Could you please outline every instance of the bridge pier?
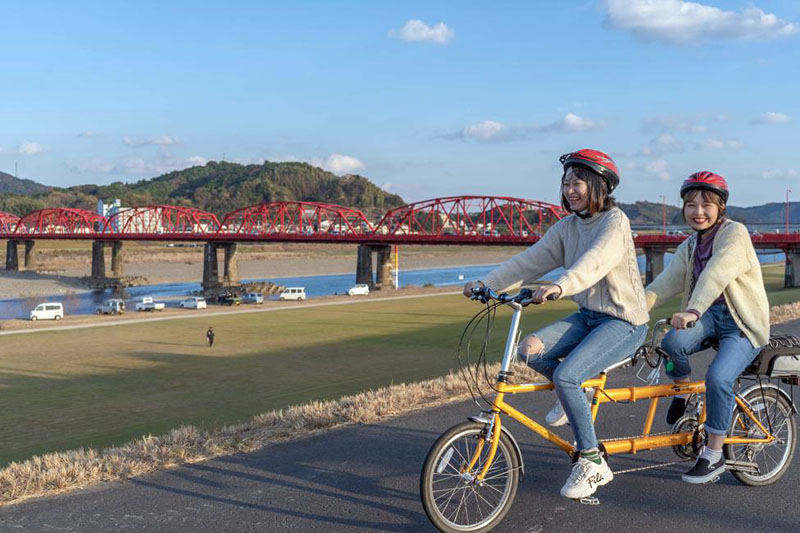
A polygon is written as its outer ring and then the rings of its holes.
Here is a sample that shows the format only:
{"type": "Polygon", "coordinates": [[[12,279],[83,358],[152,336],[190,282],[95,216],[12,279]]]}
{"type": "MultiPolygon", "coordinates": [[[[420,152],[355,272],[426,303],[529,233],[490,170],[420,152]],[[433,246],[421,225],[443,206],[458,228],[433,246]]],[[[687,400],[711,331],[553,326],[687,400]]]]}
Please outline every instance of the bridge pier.
{"type": "Polygon", "coordinates": [[[645,285],[650,283],[664,270],[664,259],[665,251],[662,249],[657,249],[648,247],[644,249],[646,262],[645,285]]]}
{"type": "Polygon", "coordinates": [[[24,265],[25,270],[35,270],[36,266],[36,258],[37,254],[36,245],[36,241],[32,240],[25,240],[24,265]]]}
{"type": "Polygon", "coordinates": [[[375,289],[380,290],[384,288],[390,288],[392,285],[392,262],[391,245],[384,245],[377,248],[377,267],[375,289]]]}
{"type": "Polygon", "coordinates": [[[785,271],[784,288],[791,288],[800,286],[800,249],[786,249],[785,254],[786,258],[785,263],[785,271]]]}
{"type": "Polygon", "coordinates": [[[202,285],[204,289],[209,289],[217,287],[220,285],[219,280],[217,251],[217,243],[205,243],[204,248],[203,275],[202,285]]]}
{"type": "Polygon", "coordinates": [[[95,279],[101,279],[105,278],[105,242],[101,241],[92,241],[92,254],[91,277],[95,279]]]}
{"type": "Polygon", "coordinates": [[[237,284],[239,281],[238,266],[238,261],[236,257],[237,247],[237,243],[226,243],[222,245],[224,250],[224,259],[223,282],[225,284],[237,284]]]}
{"type": "Polygon", "coordinates": [[[372,263],[372,251],[370,245],[363,244],[358,246],[357,259],[356,282],[358,284],[367,284],[371,287],[373,286],[372,263]]]}
{"type": "Polygon", "coordinates": [[[18,241],[16,240],[8,240],[6,248],[6,271],[19,271],[19,266],[18,253],[17,249],[18,241]]]}
{"type": "Polygon", "coordinates": [[[112,244],[111,264],[112,276],[118,278],[123,276],[123,241],[114,241],[112,244]]]}
{"type": "Polygon", "coordinates": [[[356,283],[360,283],[368,284],[372,290],[380,290],[392,286],[392,266],[391,261],[392,255],[392,247],[389,245],[375,245],[363,244],[358,246],[358,252],[356,278],[356,283]],[[373,279],[372,266],[373,266],[372,257],[373,253],[377,253],[377,264],[376,279],[373,279]]]}

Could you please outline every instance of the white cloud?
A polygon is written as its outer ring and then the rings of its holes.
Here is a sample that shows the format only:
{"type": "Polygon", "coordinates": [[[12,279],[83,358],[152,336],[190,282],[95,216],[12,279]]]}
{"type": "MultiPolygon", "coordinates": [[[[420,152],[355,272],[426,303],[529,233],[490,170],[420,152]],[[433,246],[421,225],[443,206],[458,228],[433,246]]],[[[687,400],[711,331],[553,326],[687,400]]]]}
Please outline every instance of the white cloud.
{"type": "Polygon", "coordinates": [[[760,178],[768,180],[795,179],[800,176],[800,172],[792,167],[787,169],[772,169],[761,172],[760,178]]]}
{"type": "Polygon", "coordinates": [[[707,139],[698,144],[697,149],[720,150],[729,149],[736,150],[740,149],[745,146],[743,142],[738,140],[727,140],[713,138],[707,139]]]}
{"type": "Polygon", "coordinates": [[[150,159],[140,157],[130,158],[123,158],[112,161],[96,158],[83,159],[68,165],[73,172],[84,174],[110,174],[152,177],[194,166],[201,166],[207,163],[209,159],[197,155],[184,158],[177,157],[166,151],[161,151],[157,157],[150,159]]]}
{"type": "Polygon", "coordinates": [[[174,137],[167,135],[162,135],[146,139],[133,139],[125,135],[122,139],[122,143],[128,146],[134,147],[151,146],[167,146],[180,144],[180,141],[174,137]]]}
{"type": "Polygon", "coordinates": [[[455,31],[442,22],[432,27],[420,20],[410,18],[400,30],[391,30],[388,35],[391,38],[398,38],[410,42],[425,42],[443,45],[449,44],[455,35],[455,31]]]}
{"type": "Polygon", "coordinates": [[[537,127],[535,131],[544,132],[554,131],[557,132],[580,132],[598,129],[605,129],[606,123],[601,121],[597,121],[578,116],[572,113],[567,113],[563,118],[548,125],[537,127]]]}
{"type": "Polygon", "coordinates": [[[641,151],[641,155],[648,156],[658,156],[670,153],[679,153],[684,151],[684,143],[670,134],[664,133],[653,138],[641,151]]]}
{"type": "Polygon", "coordinates": [[[661,116],[642,121],[641,130],[646,133],[661,132],[675,132],[702,133],[706,131],[706,127],[700,124],[696,124],[693,120],[678,116],[661,116]]]}
{"type": "Polygon", "coordinates": [[[660,158],[649,161],[631,161],[627,162],[622,166],[629,170],[645,174],[644,178],[646,179],[654,176],[662,181],[669,181],[671,177],[666,159],[661,158],[660,158]]]}
{"type": "Polygon", "coordinates": [[[88,130],[82,132],[77,135],[77,137],[87,139],[94,138],[102,136],[102,133],[97,131],[88,130]]]}
{"type": "Polygon", "coordinates": [[[15,148],[14,152],[15,154],[25,156],[33,156],[38,155],[46,151],[47,147],[37,142],[24,141],[15,148]]]}
{"type": "Polygon", "coordinates": [[[630,32],[640,39],[647,41],[658,41],[673,44],[689,44],[712,40],[762,40],[780,38],[798,34],[798,24],[784,20],[755,7],[748,7],[739,12],[726,10],[703,4],[681,0],[603,0],[602,5],[607,14],[606,23],[611,28],[630,32]]]}
{"type": "Polygon", "coordinates": [[[349,174],[357,170],[363,169],[366,165],[361,161],[355,157],[341,154],[332,154],[325,158],[316,157],[311,159],[311,164],[338,175],[349,174]]]}
{"type": "Polygon", "coordinates": [[[750,120],[750,124],[755,125],[766,125],[784,123],[791,121],[791,117],[783,113],[775,112],[767,112],[757,118],[750,120]]]}
{"type": "Polygon", "coordinates": [[[563,133],[571,133],[606,128],[605,122],[588,119],[568,112],[563,118],[549,124],[540,126],[507,126],[497,121],[487,120],[466,126],[459,131],[439,135],[435,137],[450,140],[460,140],[465,141],[472,140],[483,143],[494,142],[506,142],[526,139],[538,133],[558,132],[563,133]]]}

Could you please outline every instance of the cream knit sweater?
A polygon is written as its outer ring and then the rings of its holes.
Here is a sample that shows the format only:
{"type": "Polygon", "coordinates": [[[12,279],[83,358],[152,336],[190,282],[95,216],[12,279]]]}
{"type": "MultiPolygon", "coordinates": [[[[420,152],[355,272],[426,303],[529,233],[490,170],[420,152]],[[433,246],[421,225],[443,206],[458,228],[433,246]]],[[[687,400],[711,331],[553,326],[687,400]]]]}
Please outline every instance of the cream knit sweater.
{"type": "Polygon", "coordinates": [[[634,325],[648,323],[649,317],[628,218],[620,209],[615,207],[605,212],[598,213],[589,218],[583,219],[573,214],[562,219],[549,229],[538,242],[523,252],[506,261],[482,280],[485,285],[497,291],[506,291],[535,282],[543,275],[559,267],[564,267],[565,273],[554,282],[562,288],[562,296],[570,297],[581,307],[620,318],[634,325]]]}
{"type": "Polygon", "coordinates": [[[679,245],[670,264],[646,289],[648,308],[649,309],[682,292],[683,296],[681,310],[694,309],[702,315],[722,293],[735,322],[755,347],[762,347],[768,343],[770,333],[769,314],[769,304],[763,282],[761,268],[746,227],[739,223],[726,219],[715,236],[712,248],[712,256],[696,282],[694,291],[690,293],[696,234],[679,245]]]}

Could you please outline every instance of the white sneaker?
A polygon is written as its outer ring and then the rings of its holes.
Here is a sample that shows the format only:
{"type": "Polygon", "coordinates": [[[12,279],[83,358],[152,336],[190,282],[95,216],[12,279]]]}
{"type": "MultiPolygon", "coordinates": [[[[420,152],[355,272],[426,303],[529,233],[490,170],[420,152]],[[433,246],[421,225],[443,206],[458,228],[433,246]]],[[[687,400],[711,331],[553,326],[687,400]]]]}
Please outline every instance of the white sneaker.
{"type": "MultiPolygon", "coordinates": [[[[557,399],[555,404],[547,414],[545,418],[547,424],[553,427],[559,427],[568,423],[568,418],[560,401],[557,399]]],[[[591,387],[586,389],[587,402],[591,402],[595,390],[591,387]]]]}
{"type": "Polygon", "coordinates": [[[560,493],[564,497],[572,499],[578,499],[588,497],[594,494],[598,487],[605,485],[613,480],[613,473],[604,459],[601,454],[601,463],[599,464],[580,456],[573,465],[571,474],[562,488],[560,493]]]}

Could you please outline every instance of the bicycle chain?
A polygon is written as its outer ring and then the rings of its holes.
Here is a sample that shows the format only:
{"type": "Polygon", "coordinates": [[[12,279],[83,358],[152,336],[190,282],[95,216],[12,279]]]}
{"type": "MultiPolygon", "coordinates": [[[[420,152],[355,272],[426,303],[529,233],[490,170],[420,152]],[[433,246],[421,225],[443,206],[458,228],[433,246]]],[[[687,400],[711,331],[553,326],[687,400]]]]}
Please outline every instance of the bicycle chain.
{"type": "MultiPolygon", "coordinates": [[[[669,466],[682,463],[693,460],[694,459],[683,459],[681,460],[632,468],[616,471],[615,469],[612,474],[616,475],[648,470],[669,466]]],[[[621,437],[605,439],[601,442],[622,441],[622,440],[635,439],[645,437],[652,437],[675,434],[671,431],[666,431],[668,432],[657,433],[646,435],[640,435],[628,437],[621,437]]]]}

